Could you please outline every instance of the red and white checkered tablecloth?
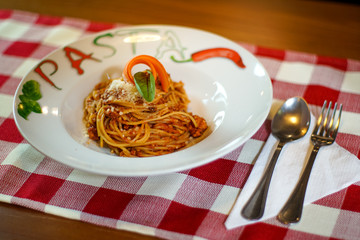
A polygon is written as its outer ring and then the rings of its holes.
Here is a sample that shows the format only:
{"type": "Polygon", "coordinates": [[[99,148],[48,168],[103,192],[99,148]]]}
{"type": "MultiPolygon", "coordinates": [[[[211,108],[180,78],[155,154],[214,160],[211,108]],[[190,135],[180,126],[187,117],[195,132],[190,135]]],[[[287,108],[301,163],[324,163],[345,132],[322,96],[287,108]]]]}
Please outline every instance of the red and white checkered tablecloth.
{"type": "MultiPolygon", "coordinates": [[[[229,230],[225,229],[224,223],[236,199],[252,170],[251,160],[255,159],[269,135],[270,120],[267,120],[254,136],[239,148],[227,155],[209,164],[190,170],[160,176],[142,177],[109,177],[92,174],[68,167],[44,156],[29,145],[16,128],[12,113],[13,95],[24,74],[50,52],[85,35],[122,25],[120,24],[106,24],[77,19],[54,17],[25,12],[8,10],[0,10],[0,201],[23,206],[44,212],[117,229],[123,229],[168,239],[265,239],[336,239],[360,239],[360,181],[348,187],[306,206],[301,223],[289,227],[281,224],[274,218],[266,221],[229,230]]],[[[281,101],[294,96],[303,96],[312,108],[321,106],[325,100],[342,103],[344,107],[342,126],[337,138],[337,143],[359,158],[360,154],[360,61],[321,56],[305,53],[283,50],[277,50],[244,44],[240,44],[259,58],[272,79],[274,101],[281,101]]]]}

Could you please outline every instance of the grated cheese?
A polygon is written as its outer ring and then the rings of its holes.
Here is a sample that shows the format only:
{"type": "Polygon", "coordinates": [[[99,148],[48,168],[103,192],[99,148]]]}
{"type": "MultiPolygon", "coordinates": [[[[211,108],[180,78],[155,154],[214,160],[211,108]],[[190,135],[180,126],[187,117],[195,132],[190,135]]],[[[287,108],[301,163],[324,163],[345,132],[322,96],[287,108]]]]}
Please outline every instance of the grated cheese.
{"type": "Polygon", "coordinates": [[[114,79],[106,91],[106,95],[109,96],[107,100],[114,100],[114,98],[116,98],[130,102],[135,102],[141,99],[142,98],[140,94],[136,88],[134,84],[126,82],[121,78],[117,79],[114,79]]]}

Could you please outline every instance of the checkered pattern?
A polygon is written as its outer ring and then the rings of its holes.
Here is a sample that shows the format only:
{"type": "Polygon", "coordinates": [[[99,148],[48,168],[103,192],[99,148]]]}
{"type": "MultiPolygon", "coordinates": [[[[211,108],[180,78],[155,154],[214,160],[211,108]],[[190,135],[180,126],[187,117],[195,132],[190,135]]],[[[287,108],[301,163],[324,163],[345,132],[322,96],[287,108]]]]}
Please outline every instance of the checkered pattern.
{"type": "MultiPolygon", "coordinates": [[[[270,119],[268,119],[251,139],[237,149],[220,159],[201,167],[185,171],[162,176],[140,177],[108,177],[91,174],[65,166],[39,153],[27,143],[16,128],[12,114],[12,101],[16,88],[24,74],[42,58],[55,49],[80,37],[97,31],[120,26],[120,24],[112,24],[96,23],[78,19],[59,18],[18,11],[0,10],[0,200],[6,202],[69,218],[118,229],[123,229],[168,239],[360,239],[360,182],[355,183],[347,188],[319,200],[305,207],[302,223],[289,227],[282,225],[274,218],[266,221],[230,230],[225,230],[224,223],[237,197],[251,172],[254,162],[269,134],[270,119]]],[[[343,122],[336,142],[359,158],[360,152],[360,61],[319,56],[312,54],[270,49],[251,45],[241,44],[258,57],[269,73],[273,84],[275,102],[295,96],[303,96],[312,108],[319,108],[325,99],[344,103],[343,122]]]]}

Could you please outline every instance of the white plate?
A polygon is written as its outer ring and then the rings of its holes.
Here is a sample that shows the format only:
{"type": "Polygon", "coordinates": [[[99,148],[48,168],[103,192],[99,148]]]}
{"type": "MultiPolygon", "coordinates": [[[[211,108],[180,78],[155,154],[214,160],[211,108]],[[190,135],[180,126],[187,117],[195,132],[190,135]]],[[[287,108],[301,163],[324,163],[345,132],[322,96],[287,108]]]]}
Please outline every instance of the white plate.
{"type": "Polygon", "coordinates": [[[140,176],[161,174],[189,169],[208,163],[234,150],[246,141],[258,130],[268,115],[272,100],[272,87],[270,79],[265,69],[253,55],[237,44],[217,35],[199,30],[184,27],[160,25],[146,25],[113,29],[92,35],[68,45],[73,50],[67,57],[65,47],[54,51],[45,58],[24,77],[17,90],[14,100],[14,117],[18,128],[27,141],[38,150],[44,154],[60,162],[79,169],[101,174],[119,176],[140,176]],[[84,99],[98,82],[108,74],[113,77],[120,76],[122,69],[128,60],[139,54],[145,54],[155,56],[162,62],[174,81],[183,81],[190,100],[189,110],[204,117],[212,128],[212,134],[199,143],[189,148],[167,155],[144,158],[125,158],[113,155],[106,149],[100,148],[86,137],[82,120],[84,99]],[[17,110],[23,85],[30,80],[36,80],[40,85],[42,98],[36,101],[41,105],[42,113],[30,113],[27,120],[20,116],[17,110]],[[228,48],[239,53],[246,67],[245,69],[239,67],[230,60],[222,57],[212,58],[198,62],[176,63],[169,58],[173,55],[176,59],[185,59],[190,57],[193,52],[218,47],[228,48]],[[62,90],[59,90],[52,86],[35,71],[36,67],[62,90]],[[82,61],[80,67],[72,67],[70,59],[82,61]],[[93,58],[86,59],[74,51],[75,49],[93,58]],[[58,66],[56,73],[54,64],[45,60],[53,60],[58,66]]]}

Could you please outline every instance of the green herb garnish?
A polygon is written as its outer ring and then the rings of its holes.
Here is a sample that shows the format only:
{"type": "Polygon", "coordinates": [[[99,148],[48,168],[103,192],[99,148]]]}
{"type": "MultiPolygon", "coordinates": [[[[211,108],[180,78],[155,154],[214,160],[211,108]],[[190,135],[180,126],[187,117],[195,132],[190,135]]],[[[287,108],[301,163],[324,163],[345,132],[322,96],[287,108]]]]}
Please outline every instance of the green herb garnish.
{"type": "Polygon", "coordinates": [[[147,102],[152,102],[155,97],[155,80],[153,75],[150,70],[145,72],[139,72],[135,73],[134,78],[135,84],[137,89],[141,95],[147,102]]]}
{"type": "Polygon", "coordinates": [[[23,94],[19,96],[20,102],[18,105],[18,109],[17,109],[20,116],[27,120],[28,115],[32,112],[38,113],[42,112],[40,104],[36,101],[39,100],[42,96],[40,90],[40,85],[37,81],[33,80],[30,80],[24,84],[22,90],[23,94]]]}

